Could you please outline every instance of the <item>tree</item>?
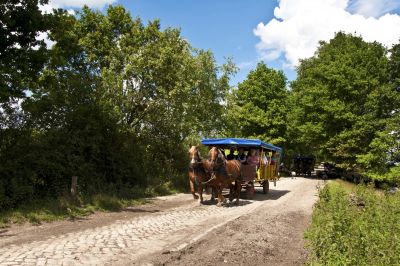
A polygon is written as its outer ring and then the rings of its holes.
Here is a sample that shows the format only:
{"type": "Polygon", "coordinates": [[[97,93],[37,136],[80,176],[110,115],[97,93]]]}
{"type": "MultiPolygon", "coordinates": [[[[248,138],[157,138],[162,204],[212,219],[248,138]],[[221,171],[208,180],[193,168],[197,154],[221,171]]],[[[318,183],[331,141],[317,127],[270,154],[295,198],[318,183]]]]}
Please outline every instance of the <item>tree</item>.
{"type": "Polygon", "coordinates": [[[33,188],[31,184],[35,182],[35,175],[25,165],[27,157],[33,156],[29,152],[29,146],[32,142],[31,136],[32,130],[27,124],[27,115],[21,106],[26,98],[26,93],[36,83],[46,61],[47,49],[44,41],[37,40],[38,35],[52,29],[53,14],[42,14],[37,5],[47,3],[47,0],[5,0],[0,2],[0,120],[0,171],[0,208],[4,206],[10,207],[18,201],[33,195],[33,188]]]}
{"type": "Polygon", "coordinates": [[[399,129],[400,121],[400,86],[400,44],[395,44],[390,51],[389,64],[388,71],[389,83],[386,87],[386,98],[389,98],[392,103],[390,115],[384,120],[384,126],[376,132],[369,146],[368,152],[357,157],[357,162],[361,164],[366,171],[367,174],[374,179],[400,182],[400,127],[399,129]]]}
{"type": "Polygon", "coordinates": [[[369,43],[356,36],[339,32],[328,42],[322,42],[315,55],[309,59],[303,60],[298,68],[298,78],[292,83],[294,108],[290,115],[293,126],[290,131],[290,135],[302,146],[318,154],[321,159],[332,160],[346,167],[356,167],[357,156],[368,152],[370,144],[376,133],[384,128],[397,102],[393,98],[393,89],[388,84],[388,65],[387,50],[379,43],[369,43]]]}
{"type": "Polygon", "coordinates": [[[232,124],[232,133],[241,137],[251,137],[258,138],[279,145],[283,145],[286,141],[285,135],[286,131],[287,119],[286,121],[288,92],[286,88],[286,78],[282,71],[277,71],[267,67],[265,63],[259,62],[255,70],[250,71],[246,80],[239,84],[237,90],[233,91],[231,100],[229,104],[229,118],[232,124]]]}
{"type": "Polygon", "coordinates": [[[80,191],[87,195],[101,192],[133,197],[132,192],[161,186],[166,183],[178,180],[186,174],[186,147],[185,142],[187,138],[199,138],[200,134],[213,133],[222,127],[221,118],[225,107],[221,105],[229,88],[229,77],[235,67],[228,61],[227,65],[217,66],[212,52],[194,49],[182,38],[179,30],[171,28],[161,30],[160,22],[156,20],[144,25],[139,18],[133,20],[122,6],[110,6],[105,14],[85,7],[76,18],[63,10],[56,10],[49,35],[54,44],[48,52],[45,64],[29,87],[30,93],[21,105],[25,127],[16,129],[16,134],[10,136],[8,149],[4,149],[4,160],[0,168],[0,175],[4,177],[6,190],[0,192],[0,206],[7,207],[15,206],[26,198],[62,195],[68,187],[72,176],[78,176],[80,191]],[[23,141],[17,141],[15,135],[24,134],[23,141]]]}
{"type": "Polygon", "coordinates": [[[35,81],[46,60],[46,46],[43,40],[37,40],[39,33],[45,32],[51,28],[51,19],[53,18],[51,14],[43,15],[39,9],[38,4],[46,4],[47,0],[6,0],[1,2],[0,7],[0,87],[0,125],[3,129],[8,122],[11,122],[9,118],[13,116],[13,106],[19,103],[25,96],[24,92],[29,88],[30,84],[35,81]]]}

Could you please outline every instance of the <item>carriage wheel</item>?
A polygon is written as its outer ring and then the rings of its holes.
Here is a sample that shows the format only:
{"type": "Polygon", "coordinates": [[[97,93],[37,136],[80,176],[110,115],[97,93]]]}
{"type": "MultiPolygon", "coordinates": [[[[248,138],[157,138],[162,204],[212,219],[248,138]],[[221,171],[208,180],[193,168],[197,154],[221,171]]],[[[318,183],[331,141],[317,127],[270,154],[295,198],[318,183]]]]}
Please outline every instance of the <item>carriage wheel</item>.
{"type": "Polygon", "coordinates": [[[253,199],[255,193],[254,184],[255,183],[251,183],[247,185],[246,188],[246,199],[251,199],[249,200],[253,199]]]}
{"type": "Polygon", "coordinates": [[[269,191],[269,182],[267,179],[265,182],[264,180],[263,187],[263,194],[267,194],[269,191]]]}

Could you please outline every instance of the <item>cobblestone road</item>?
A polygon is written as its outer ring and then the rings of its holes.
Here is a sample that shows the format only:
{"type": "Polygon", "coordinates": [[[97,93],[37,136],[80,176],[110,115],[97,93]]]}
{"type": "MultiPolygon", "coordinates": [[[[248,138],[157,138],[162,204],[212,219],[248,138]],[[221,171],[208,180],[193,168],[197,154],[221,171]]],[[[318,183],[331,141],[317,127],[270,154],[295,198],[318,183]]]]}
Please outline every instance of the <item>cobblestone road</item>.
{"type": "Polygon", "coordinates": [[[145,254],[163,249],[167,246],[186,238],[190,235],[198,234],[228,218],[237,217],[244,213],[248,212],[263,203],[259,201],[242,201],[240,206],[225,207],[207,206],[201,206],[197,203],[163,212],[155,213],[126,221],[117,221],[110,225],[89,229],[83,231],[70,233],[41,241],[37,241],[18,245],[11,245],[0,249],[0,265],[115,265],[122,257],[138,257],[145,254]]]}

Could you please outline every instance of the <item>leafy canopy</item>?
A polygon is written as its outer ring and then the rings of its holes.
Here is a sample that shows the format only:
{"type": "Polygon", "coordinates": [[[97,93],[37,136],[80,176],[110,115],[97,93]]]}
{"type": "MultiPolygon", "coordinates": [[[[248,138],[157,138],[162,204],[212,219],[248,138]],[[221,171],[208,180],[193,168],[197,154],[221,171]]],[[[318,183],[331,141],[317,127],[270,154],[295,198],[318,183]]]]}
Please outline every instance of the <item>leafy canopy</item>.
{"type": "Polygon", "coordinates": [[[261,139],[268,142],[281,145],[285,143],[286,125],[287,125],[286,114],[288,110],[286,104],[288,93],[286,86],[286,78],[282,71],[278,71],[267,67],[264,62],[260,62],[255,69],[250,72],[246,80],[239,84],[237,89],[233,91],[232,97],[229,103],[229,116],[231,123],[231,130],[233,134],[243,137],[252,137],[261,139]]]}

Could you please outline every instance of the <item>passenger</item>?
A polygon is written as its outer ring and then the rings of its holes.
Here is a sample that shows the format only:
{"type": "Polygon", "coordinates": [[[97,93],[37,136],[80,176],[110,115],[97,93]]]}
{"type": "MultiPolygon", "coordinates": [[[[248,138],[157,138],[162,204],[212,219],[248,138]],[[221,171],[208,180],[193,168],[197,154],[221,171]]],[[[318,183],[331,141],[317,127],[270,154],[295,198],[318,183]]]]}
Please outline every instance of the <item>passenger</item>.
{"type": "Polygon", "coordinates": [[[238,155],[236,155],[235,159],[241,162],[242,163],[246,163],[246,156],[244,152],[244,149],[243,148],[239,148],[238,155]]]}
{"type": "Polygon", "coordinates": [[[226,157],[227,160],[231,160],[235,159],[235,155],[234,154],[235,150],[232,148],[230,148],[230,152],[226,157]]]}
{"type": "Polygon", "coordinates": [[[268,153],[264,152],[263,153],[262,159],[263,165],[268,165],[270,162],[270,156],[269,158],[268,153]]]}
{"type": "Polygon", "coordinates": [[[270,162],[270,165],[275,165],[276,163],[276,158],[277,160],[276,156],[276,152],[274,151],[273,150],[270,162]]]}
{"type": "Polygon", "coordinates": [[[250,165],[257,165],[258,167],[259,161],[258,151],[254,149],[251,149],[250,152],[249,156],[247,158],[246,162],[250,165]]]}

